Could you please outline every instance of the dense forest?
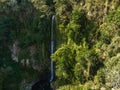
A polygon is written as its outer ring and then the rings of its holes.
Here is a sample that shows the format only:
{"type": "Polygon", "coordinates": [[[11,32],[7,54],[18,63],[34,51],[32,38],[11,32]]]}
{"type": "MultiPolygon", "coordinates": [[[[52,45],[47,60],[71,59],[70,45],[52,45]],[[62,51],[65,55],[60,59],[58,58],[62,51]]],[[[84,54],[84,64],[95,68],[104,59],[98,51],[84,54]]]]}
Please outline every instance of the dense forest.
{"type": "Polygon", "coordinates": [[[120,29],[120,0],[0,0],[0,90],[52,90],[49,88],[45,89],[44,87],[50,87],[54,90],[120,90],[120,29]],[[54,25],[54,36],[55,45],[54,52],[51,56],[50,51],[51,44],[50,46],[52,21],[53,14],[55,16],[54,25]],[[50,60],[54,61],[54,70],[55,76],[53,81],[49,85],[45,86],[44,80],[48,80],[49,84],[50,72],[50,60]],[[39,85],[38,89],[32,89],[33,86],[37,81],[39,85]]]}

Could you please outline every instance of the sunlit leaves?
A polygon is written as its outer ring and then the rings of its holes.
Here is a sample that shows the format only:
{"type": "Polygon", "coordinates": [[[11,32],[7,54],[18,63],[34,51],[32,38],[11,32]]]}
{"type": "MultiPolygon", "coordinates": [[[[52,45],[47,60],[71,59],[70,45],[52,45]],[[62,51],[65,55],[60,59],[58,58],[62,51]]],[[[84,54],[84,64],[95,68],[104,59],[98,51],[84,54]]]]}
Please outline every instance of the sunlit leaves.
{"type": "Polygon", "coordinates": [[[63,80],[64,78],[64,81],[62,82],[70,83],[74,77],[73,74],[73,68],[75,63],[74,56],[74,52],[69,45],[67,45],[63,46],[62,48],[60,48],[53,54],[52,58],[55,62],[56,60],[56,75],[58,76],[59,80],[63,80]]]}
{"type": "Polygon", "coordinates": [[[117,10],[115,10],[108,15],[106,19],[106,22],[109,23],[116,24],[114,25],[119,26],[120,24],[120,7],[118,7],[117,10]]]}

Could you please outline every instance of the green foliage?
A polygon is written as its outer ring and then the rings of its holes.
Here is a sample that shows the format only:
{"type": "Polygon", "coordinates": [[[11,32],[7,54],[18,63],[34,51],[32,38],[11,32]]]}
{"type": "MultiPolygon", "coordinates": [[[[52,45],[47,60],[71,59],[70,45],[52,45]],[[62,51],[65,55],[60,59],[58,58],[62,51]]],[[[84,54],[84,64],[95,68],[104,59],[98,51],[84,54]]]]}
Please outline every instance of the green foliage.
{"type": "Polygon", "coordinates": [[[18,23],[14,18],[8,17],[3,17],[1,18],[0,19],[1,19],[0,22],[0,37],[1,35],[0,40],[2,41],[6,41],[6,43],[8,43],[12,41],[14,41],[12,40],[16,38],[18,34],[17,35],[18,30],[17,32],[18,24],[18,23]],[[14,27],[14,25],[15,25],[15,26],[14,27]]]}
{"type": "Polygon", "coordinates": [[[105,67],[101,69],[98,71],[96,76],[95,77],[94,81],[97,85],[101,86],[105,86],[109,88],[113,87],[114,88],[116,89],[119,88],[120,84],[120,80],[119,79],[120,74],[119,67],[120,69],[119,65],[120,67],[119,63],[120,65],[119,60],[120,62],[119,55],[120,57],[119,53],[115,56],[111,57],[111,58],[106,60],[104,64],[105,64],[105,67]]]}
{"type": "Polygon", "coordinates": [[[101,86],[105,84],[105,75],[103,69],[99,69],[96,76],[95,76],[94,80],[95,84],[100,85],[101,86]]]}
{"type": "MultiPolygon", "coordinates": [[[[76,59],[77,61],[76,65],[80,66],[74,70],[80,70],[75,72],[79,73],[80,76],[84,77],[85,78],[81,78],[82,80],[84,80],[84,81],[93,79],[93,77],[96,73],[99,68],[102,67],[102,62],[99,60],[97,55],[94,50],[90,50],[86,48],[80,47],[82,48],[78,48],[77,51],[76,59]],[[80,74],[81,71],[83,73],[81,74],[80,74]]],[[[79,77],[77,78],[81,79],[79,78],[81,77],[79,77]]]]}
{"type": "Polygon", "coordinates": [[[108,15],[105,22],[101,25],[100,30],[100,38],[99,42],[96,43],[98,44],[97,47],[98,49],[96,50],[98,54],[100,59],[105,61],[104,63],[105,67],[99,70],[96,77],[95,82],[101,85],[105,85],[110,88],[112,87],[116,89],[117,88],[119,88],[119,83],[120,85],[119,79],[118,77],[120,76],[119,73],[119,57],[120,49],[119,51],[120,45],[120,36],[119,31],[120,33],[119,24],[120,21],[119,16],[120,16],[119,13],[119,8],[116,10],[115,10],[108,15]]]}
{"type": "Polygon", "coordinates": [[[52,57],[56,64],[55,67],[55,71],[57,78],[56,82],[57,82],[59,90],[91,90],[93,83],[98,85],[99,87],[104,86],[118,88],[120,87],[120,82],[119,78],[120,74],[119,68],[120,64],[119,60],[120,56],[120,13],[119,0],[106,0],[101,1],[91,0],[20,0],[22,1],[16,0],[0,0],[0,44],[1,42],[0,49],[0,60],[1,58],[0,67],[0,89],[7,90],[19,90],[20,84],[24,78],[28,83],[35,77],[36,77],[47,69],[48,71],[49,59],[49,50],[51,21],[51,16],[55,13],[55,19],[57,22],[55,28],[56,29],[55,34],[56,46],[56,50],[52,57]],[[12,61],[10,47],[13,46],[14,41],[18,41],[18,47],[21,49],[18,56],[19,60],[18,64],[12,61]],[[24,59],[26,63],[26,59],[30,59],[30,67],[25,66],[21,66],[20,62],[24,59]],[[40,65],[40,72],[33,70],[32,67],[33,63],[34,61],[34,65],[40,65]],[[31,49],[32,45],[34,48],[31,49]]]}
{"type": "Polygon", "coordinates": [[[73,39],[74,42],[76,40],[77,41],[77,38],[79,43],[79,37],[78,36],[80,35],[80,31],[79,30],[80,30],[80,26],[78,21],[80,21],[79,17],[80,18],[80,16],[79,13],[81,14],[80,11],[77,11],[77,10],[73,10],[73,12],[72,12],[72,20],[70,21],[70,23],[68,23],[68,25],[67,24],[68,38],[70,38],[73,39]],[[76,13],[77,12],[77,13],[76,13]],[[79,13],[78,13],[79,12],[79,13]]]}
{"type": "Polygon", "coordinates": [[[115,20],[114,21],[113,17],[115,18],[117,18],[117,19],[118,21],[117,20],[118,24],[120,22],[119,18],[116,17],[118,17],[120,16],[118,15],[119,11],[117,12],[117,10],[115,11],[111,12],[108,16],[106,22],[101,25],[99,30],[100,32],[100,41],[96,43],[100,45],[101,46],[96,46],[100,49],[98,49],[98,54],[100,55],[101,59],[103,59],[107,58],[107,59],[111,57],[117,55],[115,54],[119,53],[119,36],[120,38],[119,31],[120,33],[119,25],[115,24],[115,20]],[[113,15],[115,16],[111,16],[112,15],[113,15]],[[114,12],[114,14],[112,13],[114,12]],[[115,15],[117,14],[117,16],[115,15]]]}
{"type": "Polygon", "coordinates": [[[15,90],[19,89],[19,86],[22,79],[20,72],[18,67],[20,66],[16,63],[12,62],[8,60],[7,60],[5,64],[4,62],[4,68],[3,66],[0,70],[0,74],[2,75],[2,79],[0,79],[1,85],[1,90],[4,90],[2,89],[7,90],[14,89],[15,90]],[[7,88],[6,86],[7,84],[7,88]]]}
{"type": "MultiPolygon", "coordinates": [[[[71,74],[68,73],[70,72],[74,73],[70,83],[78,83],[84,84],[84,83],[94,79],[95,83],[99,86],[104,85],[106,76],[105,78],[104,70],[102,70],[105,68],[102,60],[107,60],[115,56],[119,53],[119,37],[120,33],[119,24],[119,8],[110,13],[109,14],[106,18],[103,24],[99,24],[104,21],[102,20],[103,16],[101,16],[103,11],[99,6],[103,6],[103,3],[106,3],[106,7],[109,7],[108,2],[104,1],[102,1],[99,5],[98,1],[94,1],[94,3],[91,1],[86,1],[85,4],[86,9],[83,7],[79,7],[81,6],[77,4],[81,4],[82,2],[70,0],[66,3],[65,2],[67,1],[62,1],[54,0],[56,3],[56,11],[58,23],[58,28],[60,32],[57,34],[62,36],[57,38],[61,38],[61,43],[57,42],[62,45],[56,51],[53,55],[52,58],[56,63],[56,70],[57,80],[59,80],[58,84],[62,85],[69,84],[69,83],[63,83],[66,82],[64,78],[68,79],[71,74]],[[70,67],[69,72],[68,72],[67,68],[64,68],[64,65],[67,63],[71,66],[68,61],[65,60],[67,59],[71,60],[71,57],[74,62],[73,67],[70,67]],[[71,46],[70,51],[65,49],[66,50],[61,50],[66,47],[63,46],[71,46]],[[74,51],[75,54],[73,55],[71,51],[74,51]],[[86,6],[89,2],[90,6],[86,6]],[[93,16],[88,15],[91,13],[93,16]],[[92,7],[91,11],[89,11],[91,7],[92,7]],[[99,67],[103,67],[103,69],[99,69],[101,68],[99,67]],[[69,11],[68,7],[71,8],[69,11]],[[94,21],[99,21],[97,22],[92,22],[94,21]],[[60,72],[64,72],[65,73],[60,73],[60,72]],[[96,11],[96,9],[98,10],[100,11],[96,11]],[[86,11],[88,10],[89,12],[86,11]],[[66,43],[63,42],[68,42],[66,43]]],[[[63,89],[68,90],[71,86],[68,85],[68,87],[66,86],[61,87],[61,90],[63,89]]],[[[109,11],[104,12],[107,14],[109,11]]],[[[108,10],[108,9],[109,8],[105,9],[108,10]]]]}
{"type": "Polygon", "coordinates": [[[112,11],[107,17],[106,20],[107,23],[110,23],[115,25],[118,26],[120,25],[120,7],[118,7],[117,10],[112,11]]]}
{"type": "Polygon", "coordinates": [[[52,56],[52,58],[56,63],[56,74],[58,79],[57,79],[59,84],[61,85],[70,84],[68,83],[73,83],[77,82],[82,84],[89,80],[93,80],[94,75],[96,74],[98,69],[103,65],[101,61],[99,61],[99,60],[96,53],[94,53],[96,52],[88,49],[85,41],[83,39],[83,45],[77,46],[76,44],[72,45],[71,44],[70,42],[68,45],[63,46],[56,51],[52,56]]]}
{"type": "Polygon", "coordinates": [[[84,72],[85,70],[83,66],[82,67],[81,63],[77,63],[75,66],[74,71],[75,76],[77,81],[81,82],[79,83],[84,83],[86,80],[84,72]]]}
{"type": "Polygon", "coordinates": [[[67,85],[59,87],[59,89],[57,90],[93,90],[91,88],[93,83],[91,81],[89,82],[88,82],[83,85],[78,85],[80,84],[76,85],[67,85]]]}
{"type": "Polygon", "coordinates": [[[42,44],[47,42],[49,37],[50,37],[50,29],[49,31],[50,25],[49,20],[45,14],[45,13],[38,12],[37,14],[37,11],[34,15],[34,17],[32,21],[28,24],[27,28],[23,29],[25,28],[21,29],[20,34],[18,39],[19,41],[20,46],[25,47],[27,47],[34,44],[42,44]],[[49,25],[49,27],[45,27],[48,25],[49,25]]]}
{"type": "Polygon", "coordinates": [[[105,73],[105,77],[106,83],[111,83],[109,84],[115,88],[119,88],[120,84],[120,78],[119,80],[120,73],[120,69],[119,71],[120,66],[120,62],[118,61],[120,61],[120,57],[119,52],[118,54],[110,59],[107,60],[105,64],[106,65],[106,69],[104,73],[105,73]],[[112,67],[111,68],[111,66],[112,66],[112,67]]]}
{"type": "Polygon", "coordinates": [[[27,59],[29,57],[30,53],[28,49],[24,48],[24,50],[22,50],[19,54],[18,58],[20,59],[18,60],[27,59]]]}
{"type": "Polygon", "coordinates": [[[75,53],[73,49],[72,51],[72,48],[68,45],[67,45],[63,46],[63,47],[58,49],[54,54],[52,57],[53,60],[56,61],[56,75],[58,76],[58,80],[61,81],[58,83],[62,84],[66,84],[71,82],[74,78],[73,72],[73,68],[75,63],[74,57],[75,53]]]}
{"type": "Polygon", "coordinates": [[[115,36],[119,35],[120,30],[119,32],[120,29],[119,28],[120,23],[119,25],[120,21],[120,13],[119,6],[117,10],[115,10],[109,14],[106,18],[105,24],[104,22],[100,27],[101,37],[100,36],[102,42],[103,41],[105,43],[110,44],[111,39],[115,36]]]}
{"type": "Polygon", "coordinates": [[[63,86],[58,89],[59,90],[83,90],[82,87],[81,85],[81,87],[76,85],[77,86],[71,85],[65,85],[67,86],[63,86]]]}

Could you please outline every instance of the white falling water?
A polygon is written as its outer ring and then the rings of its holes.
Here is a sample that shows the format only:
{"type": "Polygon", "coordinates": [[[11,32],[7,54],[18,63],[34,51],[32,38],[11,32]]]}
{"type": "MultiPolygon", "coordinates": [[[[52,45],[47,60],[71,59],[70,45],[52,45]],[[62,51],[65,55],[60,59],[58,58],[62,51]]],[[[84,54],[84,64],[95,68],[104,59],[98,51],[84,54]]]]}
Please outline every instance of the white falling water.
{"type": "MultiPolygon", "coordinates": [[[[53,29],[55,16],[53,14],[52,18],[52,22],[51,31],[51,54],[53,54],[54,50],[54,44],[53,33],[53,29]]],[[[54,67],[53,62],[51,59],[51,73],[50,82],[52,82],[54,77],[54,68],[53,65],[54,67]]]]}

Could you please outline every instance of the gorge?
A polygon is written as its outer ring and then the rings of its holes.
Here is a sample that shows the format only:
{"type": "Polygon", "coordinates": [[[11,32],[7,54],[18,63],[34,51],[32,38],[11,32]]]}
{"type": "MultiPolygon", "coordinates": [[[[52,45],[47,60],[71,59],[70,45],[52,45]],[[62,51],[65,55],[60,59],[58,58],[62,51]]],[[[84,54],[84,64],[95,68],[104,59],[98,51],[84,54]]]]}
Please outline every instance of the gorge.
{"type": "Polygon", "coordinates": [[[120,28],[120,0],[0,0],[0,90],[103,90],[101,89],[108,90],[120,90],[120,28]]]}

